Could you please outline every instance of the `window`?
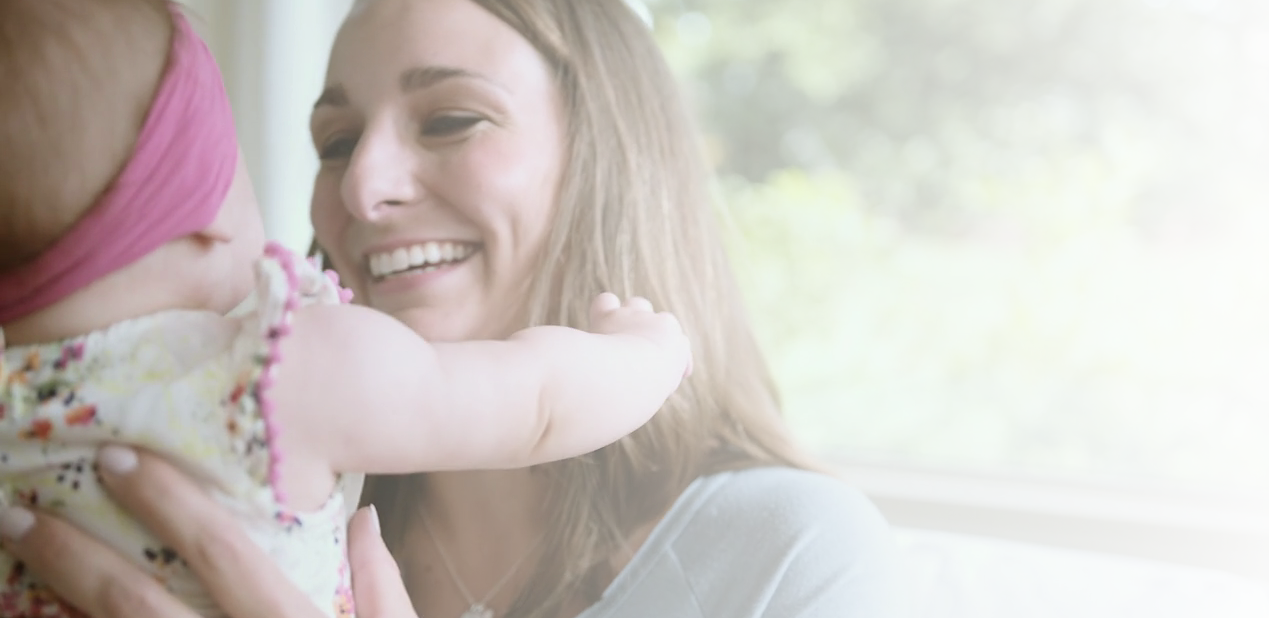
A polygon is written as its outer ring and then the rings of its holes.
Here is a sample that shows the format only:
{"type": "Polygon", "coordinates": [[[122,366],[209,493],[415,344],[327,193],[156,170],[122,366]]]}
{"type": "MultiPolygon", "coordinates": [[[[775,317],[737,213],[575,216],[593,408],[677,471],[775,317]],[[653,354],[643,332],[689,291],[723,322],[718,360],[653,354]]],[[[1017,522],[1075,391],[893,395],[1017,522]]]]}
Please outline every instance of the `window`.
{"type": "Polygon", "coordinates": [[[748,290],[796,426],[821,449],[931,463],[993,467],[1269,490],[1269,303],[1269,46],[1269,14],[1242,3],[1051,0],[1023,3],[1001,0],[803,0],[774,3],[751,0],[651,2],[658,35],[695,95],[724,183],[748,290]]]}
{"type": "Polygon", "coordinates": [[[221,68],[234,110],[242,150],[264,213],[266,228],[270,236],[295,251],[306,251],[312,238],[307,212],[314,178],[318,167],[309,136],[309,111],[321,91],[329,52],[336,32],[354,0],[180,0],[188,9],[193,25],[203,33],[221,68]]]}
{"type": "Polygon", "coordinates": [[[928,577],[922,616],[1261,615],[1269,610],[1269,508],[1269,175],[1269,9],[1259,3],[1189,0],[648,0],[636,3],[692,94],[721,183],[742,283],[796,432],[818,452],[839,462],[897,524],[916,578],[928,577]]]}

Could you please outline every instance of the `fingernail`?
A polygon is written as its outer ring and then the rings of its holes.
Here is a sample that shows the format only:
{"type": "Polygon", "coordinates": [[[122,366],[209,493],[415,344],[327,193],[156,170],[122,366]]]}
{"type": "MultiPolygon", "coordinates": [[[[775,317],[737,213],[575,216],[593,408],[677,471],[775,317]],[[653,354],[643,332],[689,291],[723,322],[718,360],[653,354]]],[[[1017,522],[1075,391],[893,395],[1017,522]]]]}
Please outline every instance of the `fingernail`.
{"type": "Polygon", "coordinates": [[[370,513],[372,524],[376,535],[382,536],[380,520],[376,506],[372,504],[368,507],[370,513]]]}
{"type": "Polygon", "coordinates": [[[14,541],[21,539],[35,524],[35,515],[30,511],[20,507],[13,507],[0,510],[0,535],[9,540],[14,541]]]}
{"type": "Polygon", "coordinates": [[[107,471],[116,475],[122,475],[130,473],[137,467],[138,461],[136,452],[130,448],[114,445],[107,445],[98,451],[97,460],[98,464],[107,471]]]}

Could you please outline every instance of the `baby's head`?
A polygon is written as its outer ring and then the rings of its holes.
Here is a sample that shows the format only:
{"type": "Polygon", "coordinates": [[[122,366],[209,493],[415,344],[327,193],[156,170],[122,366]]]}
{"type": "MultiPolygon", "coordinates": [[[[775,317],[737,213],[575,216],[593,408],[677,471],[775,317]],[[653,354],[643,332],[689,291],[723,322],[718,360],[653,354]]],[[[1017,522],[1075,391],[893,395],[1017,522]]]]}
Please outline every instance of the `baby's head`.
{"type": "Polygon", "coordinates": [[[0,8],[0,186],[0,323],[35,311],[176,241],[196,255],[198,246],[233,244],[236,254],[220,262],[243,266],[239,255],[259,251],[263,236],[257,209],[239,158],[228,101],[218,69],[203,43],[169,0],[2,0],[0,8]]]}
{"type": "Polygon", "coordinates": [[[87,212],[129,159],[164,70],[174,26],[164,0],[6,0],[0,3],[0,152],[6,153],[0,159],[0,272],[29,261],[54,242],[87,212]]]}

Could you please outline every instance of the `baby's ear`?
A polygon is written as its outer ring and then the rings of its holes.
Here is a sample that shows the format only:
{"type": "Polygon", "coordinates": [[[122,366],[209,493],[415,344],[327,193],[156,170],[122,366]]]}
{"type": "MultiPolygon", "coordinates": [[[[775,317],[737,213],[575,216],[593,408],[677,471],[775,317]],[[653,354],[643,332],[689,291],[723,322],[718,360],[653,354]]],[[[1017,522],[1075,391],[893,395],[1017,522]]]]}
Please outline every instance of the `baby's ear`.
{"type": "MultiPolygon", "coordinates": [[[[263,235],[263,223],[260,219],[260,211],[241,152],[239,150],[234,178],[212,222],[191,236],[196,240],[209,243],[227,243],[242,239],[251,240],[256,233],[263,235]]],[[[261,250],[265,240],[261,239],[261,250]]]]}
{"type": "Polygon", "coordinates": [[[209,226],[191,235],[197,240],[208,243],[229,242],[234,238],[230,227],[223,219],[224,210],[222,208],[222,214],[218,216],[209,226]]]}
{"type": "Polygon", "coordinates": [[[196,232],[192,236],[197,240],[210,243],[223,242],[231,242],[240,232],[241,226],[238,220],[240,216],[238,205],[233,202],[235,195],[232,189],[211,223],[206,227],[196,232]]]}

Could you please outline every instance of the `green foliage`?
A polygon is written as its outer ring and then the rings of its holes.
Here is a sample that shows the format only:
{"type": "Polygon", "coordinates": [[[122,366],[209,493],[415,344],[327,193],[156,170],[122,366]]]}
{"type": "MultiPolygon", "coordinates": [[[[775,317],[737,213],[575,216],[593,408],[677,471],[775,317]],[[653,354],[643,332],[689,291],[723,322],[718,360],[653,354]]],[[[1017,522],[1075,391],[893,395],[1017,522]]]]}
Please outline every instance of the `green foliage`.
{"type": "Polygon", "coordinates": [[[1269,48],[1261,47],[1269,16],[1259,5],[1131,0],[662,0],[649,3],[657,34],[697,105],[717,157],[742,279],[796,430],[820,449],[928,462],[1261,487],[1269,486],[1269,452],[1258,439],[1269,434],[1269,186],[1269,48]]]}

